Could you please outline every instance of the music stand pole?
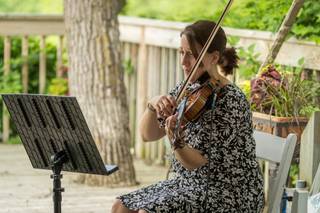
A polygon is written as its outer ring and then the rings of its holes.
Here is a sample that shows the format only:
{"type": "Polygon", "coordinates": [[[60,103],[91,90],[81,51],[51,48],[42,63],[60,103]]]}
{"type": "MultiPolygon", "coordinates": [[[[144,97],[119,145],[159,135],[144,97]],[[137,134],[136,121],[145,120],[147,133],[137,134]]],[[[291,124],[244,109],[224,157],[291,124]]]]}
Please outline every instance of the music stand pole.
{"type": "Polygon", "coordinates": [[[50,177],[53,179],[53,195],[54,209],[54,213],[61,213],[61,205],[62,197],[61,193],[64,192],[64,188],[61,188],[61,180],[63,176],[64,175],[60,174],[64,163],[68,162],[68,158],[64,150],[62,150],[51,156],[51,166],[53,173],[50,177]]]}

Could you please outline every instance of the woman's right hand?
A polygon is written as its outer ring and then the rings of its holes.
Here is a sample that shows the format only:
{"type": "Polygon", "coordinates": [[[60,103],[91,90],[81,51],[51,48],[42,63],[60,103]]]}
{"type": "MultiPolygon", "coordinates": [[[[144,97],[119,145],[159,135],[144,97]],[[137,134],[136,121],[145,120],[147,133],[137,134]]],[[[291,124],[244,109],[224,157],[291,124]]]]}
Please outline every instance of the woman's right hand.
{"type": "Polygon", "coordinates": [[[177,105],[176,101],[174,97],[169,95],[160,95],[162,96],[157,96],[151,99],[149,102],[154,108],[156,110],[158,118],[164,118],[164,119],[170,116],[175,112],[177,105]]]}

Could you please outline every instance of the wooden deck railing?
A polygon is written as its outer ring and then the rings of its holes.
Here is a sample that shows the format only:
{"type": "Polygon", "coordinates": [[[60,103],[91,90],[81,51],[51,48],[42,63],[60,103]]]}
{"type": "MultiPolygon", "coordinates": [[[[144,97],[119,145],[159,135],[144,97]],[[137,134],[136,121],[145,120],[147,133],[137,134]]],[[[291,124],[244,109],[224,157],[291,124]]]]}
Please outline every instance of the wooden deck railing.
{"type": "MultiPolygon", "coordinates": [[[[179,55],[176,50],[179,45],[179,33],[186,25],[186,23],[162,21],[129,17],[119,17],[122,46],[122,54],[126,69],[125,81],[128,91],[128,98],[130,109],[130,124],[132,135],[132,143],[136,156],[141,157],[151,162],[163,163],[166,150],[165,143],[153,143],[143,144],[137,133],[137,123],[146,105],[146,101],[151,97],[158,94],[165,93],[183,78],[182,72],[179,63],[179,55]]],[[[57,71],[56,75],[60,76],[59,69],[62,65],[62,51],[64,47],[64,22],[63,17],[54,15],[46,16],[0,15],[0,36],[4,38],[4,75],[10,74],[10,57],[11,45],[10,40],[12,36],[20,36],[22,39],[22,57],[27,58],[29,53],[28,50],[28,38],[34,36],[40,36],[40,49],[44,50],[46,46],[46,36],[55,36],[58,38],[57,53],[57,71]]],[[[305,58],[305,68],[309,77],[315,72],[316,77],[320,82],[320,46],[310,42],[304,42],[293,39],[289,39],[283,46],[277,58],[276,62],[284,65],[297,66],[298,60],[303,57],[305,58]]],[[[265,57],[273,39],[273,33],[267,32],[226,28],[225,29],[228,35],[240,37],[237,46],[247,47],[252,44],[255,44],[255,50],[261,54],[259,58],[261,61],[265,57]]],[[[46,84],[45,80],[46,72],[46,58],[45,51],[41,51],[39,58],[39,93],[43,93],[46,84]]],[[[28,92],[28,68],[27,61],[24,61],[22,68],[22,83],[24,92],[28,92]]],[[[2,140],[7,142],[9,135],[9,121],[7,115],[3,114],[3,131],[2,140]]]]}

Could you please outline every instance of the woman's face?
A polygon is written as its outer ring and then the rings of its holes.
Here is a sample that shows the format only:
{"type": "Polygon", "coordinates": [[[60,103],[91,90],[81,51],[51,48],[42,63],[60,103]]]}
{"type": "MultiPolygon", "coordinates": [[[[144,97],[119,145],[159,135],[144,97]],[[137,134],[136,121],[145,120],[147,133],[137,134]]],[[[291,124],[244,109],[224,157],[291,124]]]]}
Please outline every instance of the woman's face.
{"type": "MultiPolygon", "coordinates": [[[[196,62],[196,59],[192,53],[189,43],[186,36],[182,34],[181,38],[180,43],[179,53],[180,51],[180,61],[184,72],[185,78],[190,74],[192,68],[196,62]]],[[[207,70],[211,69],[212,66],[215,62],[212,57],[212,54],[208,53],[206,53],[202,61],[202,62],[204,66],[200,65],[196,72],[190,80],[190,82],[194,82],[207,70]]],[[[200,53],[202,48],[202,46],[201,45],[197,43],[196,46],[197,52],[200,53]]]]}

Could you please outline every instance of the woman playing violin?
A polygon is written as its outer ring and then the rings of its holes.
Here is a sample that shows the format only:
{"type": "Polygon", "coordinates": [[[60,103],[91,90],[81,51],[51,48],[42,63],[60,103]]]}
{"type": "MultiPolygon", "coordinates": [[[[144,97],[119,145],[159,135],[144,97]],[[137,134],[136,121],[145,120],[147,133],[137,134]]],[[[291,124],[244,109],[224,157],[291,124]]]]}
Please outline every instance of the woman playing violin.
{"type": "MultiPolygon", "coordinates": [[[[187,91],[191,92],[197,89],[208,79],[214,79],[217,86],[213,93],[216,98],[209,98],[205,107],[201,114],[194,120],[182,123],[178,131],[176,127],[178,116],[175,112],[178,104],[176,98],[182,83],[178,84],[169,94],[155,97],[149,100],[147,108],[142,117],[140,125],[140,132],[144,142],[157,140],[167,135],[171,143],[175,140],[175,130],[179,132],[178,144],[172,143],[173,158],[171,159],[175,177],[118,197],[112,208],[114,213],[123,212],[136,212],[140,213],[151,212],[245,212],[262,212],[264,203],[262,175],[255,157],[255,142],[252,135],[253,133],[250,108],[245,96],[239,88],[228,80],[225,76],[232,74],[237,65],[238,57],[234,48],[226,48],[227,39],[223,30],[220,26],[218,31],[203,58],[199,67],[187,85],[187,91]]],[[[188,76],[201,50],[215,25],[212,21],[197,21],[184,29],[181,33],[180,51],[181,63],[185,76],[188,76]]]]}

